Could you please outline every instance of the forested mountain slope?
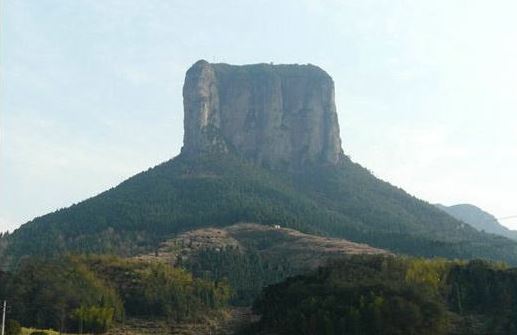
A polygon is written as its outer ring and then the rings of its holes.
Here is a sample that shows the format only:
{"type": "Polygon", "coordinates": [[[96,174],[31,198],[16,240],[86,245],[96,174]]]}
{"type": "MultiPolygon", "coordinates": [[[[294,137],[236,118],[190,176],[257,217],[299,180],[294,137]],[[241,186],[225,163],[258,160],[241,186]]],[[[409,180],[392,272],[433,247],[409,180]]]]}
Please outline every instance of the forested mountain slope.
{"type": "Polygon", "coordinates": [[[92,252],[110,252],[121,255],[133,255],[155,249],[160,243],[177,233],[201,227],[219,227],[241,222],[252,222],[262,224],[276,224],[310,233],[344,238],[397,252],[423,256],[441,256],[455,258],[483,258],[501,260],[517,265],[517,243],[502,237],[485,234],[461,223],[435,207],[409,195],[402,190],[377,179],[365,169],[344,157],[338,166],[311,165],[297,172],[274,171],[251,163],[233,154],[192,156],[182,154],[174,159],[133,177],[116,187],[83,202],[36,219],[24,225],[6,238],[8,246],[2,260],[14,261],[25,255],[57,255],[67,251],[92,252]]]}
{"type": "Polygon", "coordinates": [[[0,241],[0,255],[4,263],[14,264],[25,255],[58,255],[68,251],[133,255],[147,252],[178,233],[202,227],[220,227],[242,222],[279,225],[308,233],[342,238],[401,253],[424,256],[441,256],[453,258],[488,258],[517,264],[517,242],[479,232],[434,207],[379,179],[344,155],[341,146],[333,80],[325,71],[314,65],[285,65],[259,64],[239,66],[209,63],[202,60],[197,62],[187,71],[183,88],[184,108],[184,145],[180,156],[133,177],[114,188],[73,206],[33,220],[0,241]]]}

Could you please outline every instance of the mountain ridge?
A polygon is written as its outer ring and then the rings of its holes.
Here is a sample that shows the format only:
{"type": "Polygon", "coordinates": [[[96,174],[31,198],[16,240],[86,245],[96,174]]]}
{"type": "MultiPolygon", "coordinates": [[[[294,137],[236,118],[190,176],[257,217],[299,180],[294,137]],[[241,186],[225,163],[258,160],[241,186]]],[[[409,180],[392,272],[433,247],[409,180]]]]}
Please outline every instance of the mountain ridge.
{"type": "Polygon", "coordinates": [[[481,231],[506,237],[517,241],[517,231],[508,228],[501,224],[497,218],[493,215],[472,204],[459,204],[450,206],[446,206],[441,204],[436,204],[436,206],[450,215],[470,225],[479,231],[481,231]]]}

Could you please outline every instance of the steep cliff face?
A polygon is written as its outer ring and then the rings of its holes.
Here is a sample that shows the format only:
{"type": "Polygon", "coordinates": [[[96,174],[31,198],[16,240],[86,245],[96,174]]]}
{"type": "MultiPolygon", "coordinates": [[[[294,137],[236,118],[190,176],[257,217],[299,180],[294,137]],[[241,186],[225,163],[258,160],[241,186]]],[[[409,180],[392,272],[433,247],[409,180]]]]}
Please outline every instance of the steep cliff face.
{"type": "Polygon", "coordinates": [[[184,121],[185,131],[183,152],[187,154],[200,154],[208,152],[224,152],[233,151],[256,162],[275,168],[300,167],[308,163],[336,164],[342,156],[341,142],[334,98],[334,85],[331,77],[320,68],[310,65],[276,65],[262,64],[239,66],[223,64],[211,64],[202,60],[194,64],[187,72],[183,91],[185,116],[184,121]]]}

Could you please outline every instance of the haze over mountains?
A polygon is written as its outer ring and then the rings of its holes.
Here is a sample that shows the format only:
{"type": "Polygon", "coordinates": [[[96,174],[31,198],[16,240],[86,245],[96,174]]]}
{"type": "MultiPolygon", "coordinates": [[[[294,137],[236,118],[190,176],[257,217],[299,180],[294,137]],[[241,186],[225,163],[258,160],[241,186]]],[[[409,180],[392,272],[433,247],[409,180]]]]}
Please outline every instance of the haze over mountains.
{"type": "Polygon", "coordinates": [[[131,178],[102,194],[65,209],[35,219],[24,225],[2,241],[4,261],[11,264],[26,255],[56,255],[71,251],[86,252],[108,252],[128,256],[148,253],[176,234],[203,227],[223,227],[245,222],[294,228],[305,233],[342,238],[399,253],[432,257],[437,256],[453,258],[487,258],[517,264],[517,243],[508,239],[480,232],[427,203],[373,176],[369,171],[350,160],[342,151],[334,97],[334,85],[330,75],[314,65],[282,65],[262,64],[237,66],[199,61],[188,70],[183,91],[185,118],[184,146],[180,155],[171,160],[131,178]]]}
{"type": "Polygon", "coordinates": [[[517,231],[511,230],[499,223],[498,219],[493,215],[471,204],[461,204],[450,206],[445,206],[438,203],[436,206],[457,219],[462,221],[470,225],[479,231],[504,236],[512,239],[517,240],[517,231]]]}

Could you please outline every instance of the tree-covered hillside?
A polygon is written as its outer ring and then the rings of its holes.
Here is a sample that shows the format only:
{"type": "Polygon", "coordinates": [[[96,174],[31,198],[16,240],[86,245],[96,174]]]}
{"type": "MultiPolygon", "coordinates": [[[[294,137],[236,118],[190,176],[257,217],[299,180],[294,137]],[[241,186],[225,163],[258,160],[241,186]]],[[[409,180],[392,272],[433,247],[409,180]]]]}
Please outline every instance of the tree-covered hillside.
{"type": "MultiPolygon", "coordinates": [[[[261,320],[254,331],[279,334],[332,335],[344,334],[383,335],[414,334],[425,335],[480,335],[484,334],[501,335],[515,334],[517,330],[517,274],[515,269],[508,269],[501,265],[477,260],[466,263],[441,260],[410,259],[380,256],[357,256],[331,263],[310,274],[290,278],[281,283],[266,288],[253,307],[261,316],[261,320]]],[[[254,334],[251,328],[242,334],[254,334]]]]}
{"type": "Polygon", "coordinates": [[[173,324],[199,319],[224,307],[230,296],[230,287],[223,282],[215,283],[204,279],[194,278],[186,271],[163,264],[123,259],[110,256],[94,256],[88,257],[68,256],[52,259],[27,258],[19,263],[19,268],[0,276],[0,298],[8,300],[10,311],[8,317],[26,327],[49,328],[62,332],[87,333],[104,333],[115,323],[123,323],[126,318],[162,318],[173,324]]]}
{"type": "Polygon", "coordinates": [[[402,190],[377,179],[365,169],[345,158],[339,166],[308,166],[301,172],[274,171],[257,166],[233,155],[221,155],[190,156],[183,155],[140,174],[97,196],[65,209],[37,218],[21,227],[2,241],[7,247],[1,258],[12,265],[24,255],[57,255],[67,251],[113,253],[120,255],[133,255],[154,249],[163,241],[179,232],[201,227],[230,225],[239,222],[253,222],[261,224],[277,224],[309,233],[340,237],[407,254],[423,256],[440,256],[454,258],[483,258],[501,260],[517,265],[517,243],[504,238],[485,234],[462,224],[433,206],[409,195],[402,190]]]}
{"type": "Polygon", "coordinates": [[[243,223],[221,228],[201,228],[183,233],[161,244],[157,250],[137,257],[139,260],[169,264],[187,269],[197,277],[208,278],[214,281],[226,281],[232,286],[232,297],[230,302],[235,305],[249,306],[265,286],[278,282],[289,276],[301,274],[325,264],[331,259],[337,259],[355,254],[387,254],[385,250],[373,248],[365,244],[360,244],[337,238],[330,238],[307,234],[291,229],[256,224],[243,223]]]}

